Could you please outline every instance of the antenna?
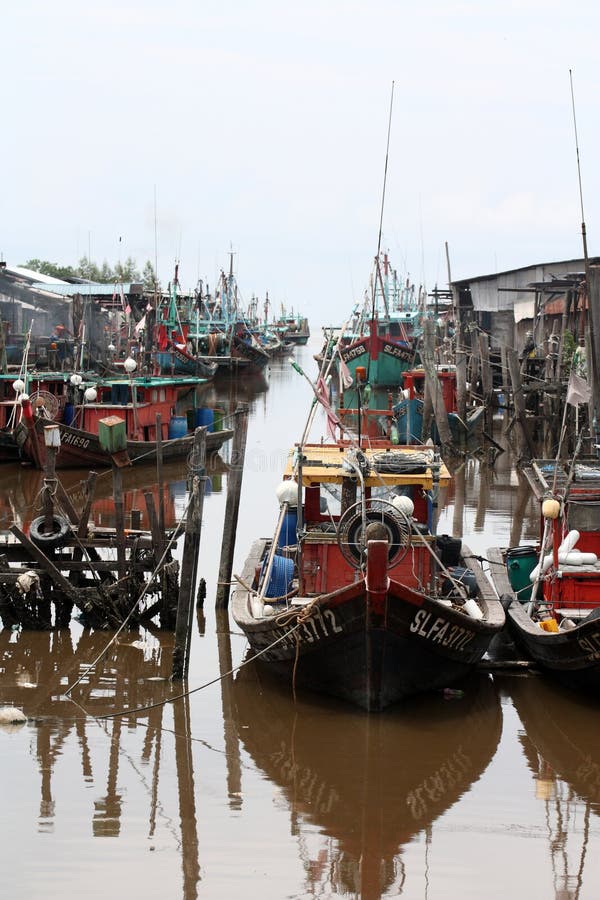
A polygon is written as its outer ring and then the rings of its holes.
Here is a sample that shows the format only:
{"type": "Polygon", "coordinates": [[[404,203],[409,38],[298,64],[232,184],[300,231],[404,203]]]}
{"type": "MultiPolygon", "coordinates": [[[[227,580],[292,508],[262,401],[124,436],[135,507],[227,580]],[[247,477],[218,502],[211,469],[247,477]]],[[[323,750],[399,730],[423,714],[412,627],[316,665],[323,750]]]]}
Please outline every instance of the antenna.
{"type": "Polygon", "coordinates": [[[394,89],[394,81],[392,81],[389,112],[388,127],[386,150],[383,185],[379,229],[377,251],[377,257],[379,257],[381,246],[382,230],[386,185],[389,150],[391,127],[394,89]]]}
{"type": "MultiPolygon", "coordinates": [[[[598,376],[597,353],[594,323],[594,313],[591,295],[591,274],[588,254],[586,228],[584,214],[582,184],[578,138],[572,72],[570,68],[569,73],[576,152],[581,214],[581,229],[583,246],[586,288],[588,304],[588,313],[587,320],[589,339],[589,345],[591,352],[591,375],[589,382],[591,388],[590,419],[597,417],[599,405],[597,380],[598,376]]],[[[594,427],[594,422],[590,420],[590,433],[594,427]]]]}

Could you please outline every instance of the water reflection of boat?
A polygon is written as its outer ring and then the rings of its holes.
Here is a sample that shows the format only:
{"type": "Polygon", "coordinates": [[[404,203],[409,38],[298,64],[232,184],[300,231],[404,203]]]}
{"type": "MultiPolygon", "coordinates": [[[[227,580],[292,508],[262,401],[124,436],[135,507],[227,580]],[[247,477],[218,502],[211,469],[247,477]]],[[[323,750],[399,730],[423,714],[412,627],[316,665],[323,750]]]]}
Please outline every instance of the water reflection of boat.
{"type": "Polygon", "coordinates": [[[584,883],[584,864],[590,850],[589,841],[592,828],[596,832],[600,813],[600,764],[597,748],[597,706],[592,699],[577,697],[559,687],[547,684],[541,678],[510,678],[509,693],[525,730],[520,736],[523,752],[536,783],[536,798],[545,805],[545,820],[550,838],[550,853],[554,892],[552,896],[572,900],[579,897],[584,887],[590,891],[587,896],[595,895],[594,885],[584,883]]]}
{"type": "Polygon", "coordinates": [[[404,707],[401,715],[367,716],[357,711],[298,697],[296,704],[274,679],[265,677],[263,671],[250,664],[236,676],[233,694],[239,738],[259,769],[281,789],[290,809],[293,832],[302,844],[315,827],[330,839],[323,843],[314,859],[304,860],[305,866],[318,883],[311,886],[315,896],[345,895],[379,898],[403,881],[402,847],[447,811],[481,776],[495,754],[501,734],[501,709],[494,683],[483,675],[472,679],[461,702],[447,702],[441,693],[404,707]]]}
{"type": "MultiPolygon", "coordinates": [[[[0,532],[7,530],[9,525],[14,522],[27,531],[30,523],[40,513],[39,498],[44,478],[40,471],[19,466],[1,466],[0,471],[0,532]]],[[[141,514],[141,528],[148,528],[146,505],[143,495],[148,491],[153,494],[155,508],[159,509],[160,493],[156,465],[149,463],[122,470],[124,505],[126,513],[136,508],[141,514]]],[[[164,464],[162,491],[165,528],[174,527],[180,519],[186,500],[188,468],[184,461],[172,461],[164,464]]],[[[102,472],[95,482],[94,497],[90,518],[97,524],[113,528],[115,523],[113,485],[110,472],[102,472]]],[[[83,475],[81,470],[63,470],[59,478],[75,509],[82,509],[85,503],[87,475],[83,475]]],[[[205,489],[205,495],[211,492],[218,493],[222,490],[222,479],[228,467],[219,455],[213,455],[206,460],[206,473],[209,479],[205,489]]]]}
{"type": "MultiPolygon", "coordinates": [[[[154,840],[169,831],[181,860],[182,886],[174,891],[186,900],[195,900],[200,876],[194,778],[187,698],[173,705],[173,738],[163,730],[164,700],[175,692],[170,679],[174,635],[151,631],[127,632],[99,659],[108,642],[106,632],[83,631],[76,640],[70,628],[48,632],[15,632],[0,630],[0,657],[3,666],[0,700],[23,709],[30,721],[22,727],[28,730],[31,763],[39,772],[40,796],[39,811],[31,814],[25,804],[15,820],[18,826],[28,814],[37,817],[37,829],[46,832],[58,827],[78,829],[79,852],[86,853],[85,837],[117,837],[133,823],[154,840]],[[155,703],[141,719],[118,717],[103,723],[91,718],[155,703]],[[72,704],[63,693],[93,660],[94,665],[74,691],[72,704]],[[170,790],[159,793],[162,763],[170,790]],[[176,791],[172,789],[172,759],[176,770],[176,791]],[[164,815],[170,797],[175,808],[164,815]],[[75,757],[80,756],[80,765],[72,764],[75,757]],[[145,728],[130,727],[140,722],[145,728]]],[[[27,875],[45,879],[48,873],[32,853],[27,875]]],[[[76,878],[78,873],[63,874],[57,869],[53,875],[53,887],[59,894],[60,877],[76,878]]],[[[6,810],[2,825],[9,823],[6,810]]]]}

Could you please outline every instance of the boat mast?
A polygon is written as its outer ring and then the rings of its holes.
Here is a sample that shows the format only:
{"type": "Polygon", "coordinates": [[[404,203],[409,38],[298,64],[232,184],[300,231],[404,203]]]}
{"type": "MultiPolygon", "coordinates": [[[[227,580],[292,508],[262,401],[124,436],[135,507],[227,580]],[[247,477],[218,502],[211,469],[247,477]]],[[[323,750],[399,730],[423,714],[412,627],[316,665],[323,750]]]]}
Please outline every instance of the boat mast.
{"type": "MultiPolygon", "coordinates": [[[[381,280],[381,274],[379,270],[379,257],[381,248],[382,232],[387,176],[392,116],[394,88],[394,81],[392,81],[388,122],[388,126],[384,172],[382,192],[378,238],[376,258],[376,268],[381,280]]],[[[372,302],[372,318],[375,319],[375,301],[377,286],[377,276],[373,287],[372,302]]]]}
{"type": "Polygon", "coordinates": [[[592,296],[592,286],[591,271],[588,254],[586,229],[584,213],[581,172],[576,116],[573,85],[572,70],[569,69],[571,95],[577,166],[581,216],[581,230],[583,247],[586,288],[586,292],[588,303],[588,314],[587,319],[589,338],[589,344],[591,352],[591,372],[588,372],[588,382],[591,388],[590,415],[590,435],[597,426],[599,406],[598,399],[598,386],[597,381],[598,375],[595,318],[597,311],[593,309],[592,296]]]}

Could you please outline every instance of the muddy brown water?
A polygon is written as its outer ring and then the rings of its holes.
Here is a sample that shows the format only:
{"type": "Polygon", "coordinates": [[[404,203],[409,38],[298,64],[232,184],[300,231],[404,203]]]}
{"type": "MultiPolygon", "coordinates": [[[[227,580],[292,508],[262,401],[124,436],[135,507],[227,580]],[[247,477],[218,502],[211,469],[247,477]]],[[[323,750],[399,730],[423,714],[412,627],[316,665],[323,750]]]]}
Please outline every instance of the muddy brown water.
{"type": "MultiPolygon", "coordinates": [[[[464,685],[464,696],[448,698],[442,693],[418,698],[375,717],[321,696],[291,693],[253,662],[202,689],[202,685],[246,661],[246,643],[233,624],[213,611],[226,485],[225,465],[211,469],[211,490],[205,501],[201,556],[208,592],[205,608],[196,615],[187,699],[163,704],[181,689],[169,682],[173,636],[154,629],[123,633],[67,698],[64,692],[106,648],[111,635],[84,629],[76,620],[68,630],[45,633],[0,632],[0,703],[21,707],[29,717],[26,725],[0,727],[0,848],[2,896],[9,898],[202,898],[383,898],[597,898],[600,894],[600,704],[565,693],[539,676],[478,673],[464,685]],[[152,704],[152,710],[106,719],[101,716],[152,704]]],[[[266,376],[242,387],[220,383],[206,391],[205,399],[233,409],[239,397],[250,401],[251,411],[234,571],[240,571],[252,539],[272,533],[277,515],[275,492],[289,445],[299,438],[311,397],[309,386],[284,360],[274,362],[266,376]]],[[[536,510],[505,452],[490,470],[471,459],[457,470],[453,484],[440,499],[440,533],[462,534],[472,550],[484,556],[489,545],[513,545],[536,534],[536,510]]],[[[35,517],[41,478],[36,473],[12,466],[0,468],[0,528],[35,517]]],[[[174,522],[185,506],[185,466],[169,465],[164,507],[174,522]]],[[[140,493],[157,482],[151,465],[125,476],[128,507],[144,508],[140,493]]],[[[112,523],[110,474],[99,476],[94,521],[112,523]]],[[[64,483],[76,500],[86,473],[64,473],[64,483]]],[[[296,350],[296,359],[312,374],[314,345],[296,350]]]]}

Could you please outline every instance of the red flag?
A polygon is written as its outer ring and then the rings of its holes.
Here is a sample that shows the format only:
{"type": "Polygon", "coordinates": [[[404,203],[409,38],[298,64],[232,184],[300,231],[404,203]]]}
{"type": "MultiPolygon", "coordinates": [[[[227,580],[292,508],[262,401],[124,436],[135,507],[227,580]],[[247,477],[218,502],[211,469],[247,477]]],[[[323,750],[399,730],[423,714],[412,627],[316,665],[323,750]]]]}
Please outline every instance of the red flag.
{"type": "Polygon", "coordinates": [[[352,374],[340,354],[339,361],[340,389],[341,390],[348,389],[352,385],[353,381],[352,374]]]}
{"type": "Polygon", "coordinates": [[[325,410],[327,417],[327,423],[328,433],[332,440],[336,440],[336,427],[341,427],[341,423],[331,407],[329,399],[329,391],[325,381],[321,374],[316,383],[316,392],[317,398],[325,410]]]}

